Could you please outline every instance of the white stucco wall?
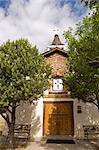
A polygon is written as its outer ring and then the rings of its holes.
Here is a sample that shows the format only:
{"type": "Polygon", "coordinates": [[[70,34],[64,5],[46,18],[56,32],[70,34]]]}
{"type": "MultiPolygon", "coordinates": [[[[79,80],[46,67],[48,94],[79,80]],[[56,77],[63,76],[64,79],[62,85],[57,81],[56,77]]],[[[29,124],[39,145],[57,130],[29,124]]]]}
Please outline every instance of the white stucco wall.
{"type": "Polygon", "coordinates": [[[83,131],[83,125],[98,124],[99,126],[99,113],[96,106],[92,104],[88,103],[78,102],[78,100],[69,98],[46,98],[44,99],[42,98],[36,103],[35,114],[33,109],[32,115],[33,119],[32,117],[32,137],[36,139],[40,139],[43,135],[43,101],[73,101],[73,107],[74,123],[74,137],[76,138],[80,138],[78,139],[84,138],[83,131]],[[82,108],[82,113],[77,113],[77,107],[79,104],[82,108]]]}
{"type": "Polygon", "coordinates": [[[74,126],[74,137],[77,138],[83,138],[83,125],[89,125],[94,124],[99,125],[99,113],[97,107],[95,105],[88,103],[78,102],[78,100],[77,99],[65,98],[42,98],[42,96],[39,100],[34,102],[34,104],[22,104],[21,106],[17,108],[16,119],[16,123],[31,123],[31,138],[38,140],[42,138],[43,134],[43,112],[44,108],[43,103],[45,101],[73,101],[73,108],[74,126]],[[78,105],[82,106],[82,113],[77,113],[77,107],[78,105]]]}
{"type": "Polygon", "coordinates": [[[31,137],[35,139],[36,140],[40,139],[42,137],[43,133],[43,98],[38,99],[40,100],[34,102],[34,109],[32,110],[31,123],[31,128],[32,126],[31,133],[31,137]]]}
{"type": "Polygon", "coordinates": [[[85,103],[81,101],[82,102],[79,102],[78,104],[77,99],[74,104],[74,121],[75,131],[75,135],[73,135],[77,138],[84,138],[83,127],[83,125],[99,125],[99,112],[97,108],[94,104],[89,103],[85,103]],[[77,105],[83,106],[82,107],[82,113],[77,113],[77,105]]]}

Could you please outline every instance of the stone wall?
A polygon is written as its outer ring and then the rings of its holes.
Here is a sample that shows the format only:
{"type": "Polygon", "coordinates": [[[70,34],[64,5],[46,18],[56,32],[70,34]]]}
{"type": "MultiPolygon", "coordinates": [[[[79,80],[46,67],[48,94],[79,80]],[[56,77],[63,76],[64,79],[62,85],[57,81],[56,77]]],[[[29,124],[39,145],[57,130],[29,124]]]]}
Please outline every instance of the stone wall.
{"type": "Polygon", "coordinates": [[[66,66],[67,61],[68,61],[66,57],[60,54],[56,53],[52,54],[54,55],[51,55],[48,57],[46,59],[49,64],[51,64],[51,65],[53,69],[53,75],[58,76],[63,76],[67,71],[68,73],[68,68],[66,66]]]}

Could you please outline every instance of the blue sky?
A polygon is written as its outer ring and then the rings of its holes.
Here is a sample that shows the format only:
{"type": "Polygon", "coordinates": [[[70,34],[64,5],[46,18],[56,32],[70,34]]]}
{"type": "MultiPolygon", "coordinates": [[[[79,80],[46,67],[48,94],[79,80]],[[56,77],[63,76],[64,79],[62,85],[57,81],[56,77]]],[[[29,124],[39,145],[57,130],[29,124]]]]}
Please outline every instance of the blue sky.
{"type": "Polygon", "coordinates": [[[59,0],[60,6],[63,7],[66,3],[70,5],[71,5],[72,11],[79,16],[83,15],[83,14],[87,9],[84,5],[84,4],[79,1],[81,0],[59,0]]]}
{"type": "MultiPolygon", "coordinates": [[[[84,12],[85,10],[86,12],[86,7],[84,7],[84,5],[79,1],[81,0],[56,0],[59,6],[62,7],[67,3],[67,4],[71,5],[72,9],[72,11],[78,15],[79,16],[83,14],[84,12]],[[80,6],[80,7],[79,8],[79,6],[80,6]]],[[[6,12],[9,7],[11,1],[9,0],[0,0],[0,7],[4,9],[5,9],[6,12]]],[[[23,0],[26,1],[30,1],[28,0],[23,0]]]]}
{"type": "Polygon", "coordinates": [[[11,0],[0,0],[0,7],[5,8],[3,9],[7,9],[9,7],[10,1],[11,0]]]}
{"type": "Polygon", "coordinates": [[[83,17],[87,15],[87,8],[84,7],[82,3],[80,3],[80,0],[0,0],[0,43],[2,43],[9,39],[14,40],[21,38],[28,38],[29,41],[35,45],[41,50],[39,51],[45,51],[46,48],[51,42],[55,33],[54,31],[57,29],[59,30],[58,33],[63,41],[66,42],[64,41],[63,32],[67,30],[68,30],[69,26],[75,29],[77,23],[81,21],[83,17]]]}

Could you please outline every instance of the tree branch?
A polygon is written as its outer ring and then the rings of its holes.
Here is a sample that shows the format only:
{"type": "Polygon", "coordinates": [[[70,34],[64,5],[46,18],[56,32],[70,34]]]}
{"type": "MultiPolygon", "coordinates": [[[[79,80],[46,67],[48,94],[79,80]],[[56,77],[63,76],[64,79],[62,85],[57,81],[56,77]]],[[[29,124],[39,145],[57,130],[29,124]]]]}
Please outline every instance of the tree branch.
{"type": "Polygon", "coordinates": [[[98,104],[93,101],[92,102],[93,104],[98,107],[98,104]]]}
{"type": "Polygon", "coordinates": [[[12,111],[8,108],[7,107],[8,112],[12,113],[12,111]]]}
{"type": "Polygon", "coordinates": [[[15,108],[19,106],[21,104],[17,104],[15,107],[15,108]]]}
{"type": "Polygon", "coordinates": [[[3,113],[0,113],[3,118],[4,118],[8,125],[9,127],[10,124],[9,117],[6,113],[6,117],[3,113]]]}
{"type": "Polygon", "coordinates": [[[10,107],[15,107],[15,108],[19,106],[21,104],[15,104],[13,105],[9,104],[10,107]]]}
{"type": "Polygon", "coordinates": [[[8,121],[7,117],[4,115],[2,114],[4,113],[0,113],[2,117],[6,120],[6,123],[8,121]]]}

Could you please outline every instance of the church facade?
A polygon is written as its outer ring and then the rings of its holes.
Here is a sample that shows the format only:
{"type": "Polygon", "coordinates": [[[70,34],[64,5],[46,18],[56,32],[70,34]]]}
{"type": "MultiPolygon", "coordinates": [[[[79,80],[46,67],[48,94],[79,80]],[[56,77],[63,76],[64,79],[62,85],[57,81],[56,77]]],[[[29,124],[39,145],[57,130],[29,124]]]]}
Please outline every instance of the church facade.
{"type": "Polygon", "coordinates": [[[44,96],[40,98],[36,103],[35,101],[35,107],[34,112],[35,110],[34,120],[32,120],[32,130],[31,135],[35,138],[39,138],[45,136],[70,136],[81,139],[85,137],[84,136],[83,125],[93,125],[91,124],[99,125],[99,113],[97,109],[93,104],[80,102],[76,99],[72,99],[70,96],[70,92],[67,91],[66,87],[64,87],[63,78],[63,77],[66,72],[68,73],[68,67],[65,66],[68,62],[68,56],[66,50],[64,50],[64,44],[62,44],[58,35],[56,34],[51,44],[46,52],[42,54],[48,63],[52,66],[53,70],[52,71],[51,88],[48,90],[44,91],[44,96]],[[37,129],[35,133],[33,130],[35,129],[35,125],[36,125],[37,129]],[[35,121],[36,124],[35,118],[36,120],[37,118],[37,124],[33,125],[35,121]]]}
{"type": "Polygon", "coordinates": [[[17,106],[16,115],[16,123],[21,124],[19,123],[26,124],[31,124],[31,138],[36,140],[40,140],[42,137],[51,136],[56,136],[60,137],[61,136],[72,137],[80,139],[84,139],[84,133],[83,126],[86,125],[99,125],[99,114],[98,110],[95,105],[94,105],[90,103],[85,103],[76,99],[71,98],[70,96],[70,92],[67,91],[66,87],[64,87],[63,78],[64,74],[69,72],[68,71],[68,66],[66,65],[68,62],[68,56],[66,50],[64,50],[64,45],[60,40],[59,36],[56,34],[50,46],[49,46],[47,51],[42,54],[47,62],[48,63],[52,66],[52,77],[50,82],[51,88],[45,91],[43,96],[37,100],[32,103],[31,105],[24,102],[24,104],[23,104],[18,107],[17,106]]]}

